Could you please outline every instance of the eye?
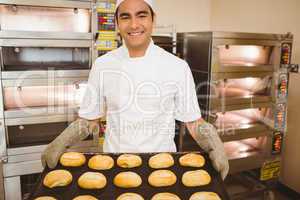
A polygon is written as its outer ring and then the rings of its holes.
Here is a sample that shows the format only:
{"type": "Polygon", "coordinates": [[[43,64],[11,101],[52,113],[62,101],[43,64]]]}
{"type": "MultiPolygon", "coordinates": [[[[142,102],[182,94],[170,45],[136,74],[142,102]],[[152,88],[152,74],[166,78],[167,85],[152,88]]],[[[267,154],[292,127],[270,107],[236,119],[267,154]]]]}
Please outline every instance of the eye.
{"type": "Polygon", "coordinates": [[[129,19],[129,17],[127,16],[121,16],[120,19],[123,20],[129,19]]]}
{"type": "Polygon", "coordinates": [[[145,14],[139,14],[138,17],[143,18],[147,17],[149,15],[145,14]]]}
{"type": "Polygon", "coordinates": [[[129,15],[123,14],[119,16],[119,19],[124,20],[125,20],[129,19],[129,15]]]}

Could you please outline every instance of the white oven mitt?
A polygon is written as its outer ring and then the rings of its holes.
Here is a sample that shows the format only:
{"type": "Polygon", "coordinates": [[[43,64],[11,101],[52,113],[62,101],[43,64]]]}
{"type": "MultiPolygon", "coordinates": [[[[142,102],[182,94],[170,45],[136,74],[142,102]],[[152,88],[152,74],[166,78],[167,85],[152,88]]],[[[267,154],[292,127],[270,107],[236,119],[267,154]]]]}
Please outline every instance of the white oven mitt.
{"type": "Polygon", "coordinates": [[[52,169],[55,168],[62,153],[64,153],[68,146],[70,146],[82,140],[86,139],[89,135],[94,133],[97,132],[98,134],[98,128],[95,126],[91,126],[88,120],[81,119],[77,119],[77,120],[73,122],[54,140],[49,144],[48,144],[46,148],[42,154],[41,159],[43,167],[47,166],[52,169]]]}
{"type": "Polygon", "coordinates": [[[192,135],[194,139],[203,150],[208,153],[211,160],[214,168],[219,172],[221,173],[221,176],[223,180],[225,179],[229,171],[229,164],[227,156],[226,156],[223,143],[220,138],[215,127],[207,122],[203,122],[198,126],[197,130],[198,130],[196,135],[192,135]]]}

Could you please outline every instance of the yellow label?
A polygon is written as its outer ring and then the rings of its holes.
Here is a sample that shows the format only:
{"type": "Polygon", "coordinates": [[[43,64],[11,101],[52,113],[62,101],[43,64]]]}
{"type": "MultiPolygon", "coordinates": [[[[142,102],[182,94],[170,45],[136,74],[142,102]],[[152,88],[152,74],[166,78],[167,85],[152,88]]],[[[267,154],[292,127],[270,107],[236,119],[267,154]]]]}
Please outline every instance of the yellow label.
{"type": "Polygon", "coordinates": [[[280,167],[280,161],[278,160],[274,160],[276,161],[268,161],[264,163],[261,169],[260,174],[260,180],[264,181],[272,179],[277,178],[279,177],[280,167]]]}
{"type": "Polygon", "coordinates": [[[104,143],[104,137],[100,137],[99,140],[99,145],[103,145],[104,143]]]}

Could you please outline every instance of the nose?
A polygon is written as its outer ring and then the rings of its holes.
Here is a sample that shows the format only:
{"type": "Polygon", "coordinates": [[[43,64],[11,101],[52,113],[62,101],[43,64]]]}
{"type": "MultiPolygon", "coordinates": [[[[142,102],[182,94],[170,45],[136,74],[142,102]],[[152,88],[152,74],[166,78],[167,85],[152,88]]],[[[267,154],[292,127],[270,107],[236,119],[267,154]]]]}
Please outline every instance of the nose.
{"type": "Polygon", "coordinates": [[[131,25],[130,23],[131,29],[136,29],[137,28],[139,23],[138,24],[138,19],[135,17],[133,17],[131,21],[131,25]]]}

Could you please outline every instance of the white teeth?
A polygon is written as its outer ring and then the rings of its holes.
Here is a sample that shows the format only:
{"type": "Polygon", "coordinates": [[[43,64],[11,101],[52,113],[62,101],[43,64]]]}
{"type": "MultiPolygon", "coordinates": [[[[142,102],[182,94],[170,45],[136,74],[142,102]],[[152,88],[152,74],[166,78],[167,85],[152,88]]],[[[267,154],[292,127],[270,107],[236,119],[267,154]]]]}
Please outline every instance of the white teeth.
{"type": "Polygon", "coordinates": [[[143,33],[141,32],[131,32],[133,33],[129,33],[129,35],[134,36],[141,35],[143,33]]]}

